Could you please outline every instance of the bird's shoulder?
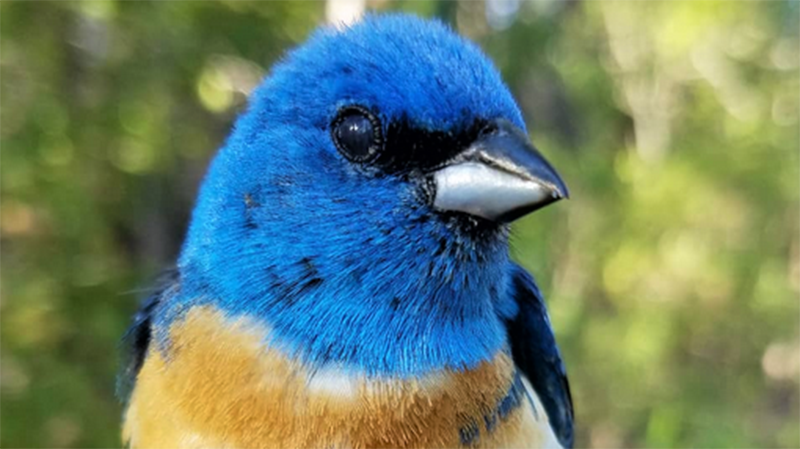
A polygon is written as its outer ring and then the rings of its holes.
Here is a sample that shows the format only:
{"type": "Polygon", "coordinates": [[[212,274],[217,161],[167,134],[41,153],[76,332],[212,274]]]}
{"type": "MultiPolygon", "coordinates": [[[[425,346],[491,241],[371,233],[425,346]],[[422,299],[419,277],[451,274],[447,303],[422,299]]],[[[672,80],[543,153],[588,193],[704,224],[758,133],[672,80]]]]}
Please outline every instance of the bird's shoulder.
{"type": "Polygon", "coordinates": [[[546,412],[553,432],[562,447],[572,447],[574,439],[574,413],[569,383],[566,371],[550,322],[543,297],[532,276],[517,264],[510,264],[510,294],[516,306],[516,313],[506,319],[506,325],[514,362],[521,371],[546,412]]]}
{"type": "Polygon", "coordinates": [[[138,375],[142,367],[153,338],[153,323],[159,307],[169,295],[174,295],[179,288],[179,273],[177,269],[173,268],[163,271],[145,299],[141,302],[121,340],[122,358],[121,369],[117,377],[117,395],[123,402],[127,402],[138,375]]]}

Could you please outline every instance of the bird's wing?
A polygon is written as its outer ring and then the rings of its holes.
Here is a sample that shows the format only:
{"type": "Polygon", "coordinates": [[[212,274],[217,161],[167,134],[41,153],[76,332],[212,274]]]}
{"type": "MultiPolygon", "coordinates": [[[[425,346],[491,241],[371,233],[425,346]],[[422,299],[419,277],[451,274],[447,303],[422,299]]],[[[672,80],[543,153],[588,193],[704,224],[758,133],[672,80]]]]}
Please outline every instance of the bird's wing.
{"type": "Polygon", "coordinates": [[[511,293],[518,306],[519,310],[516,316],[506,321],[507,329],[514,362],[523,373],[533,387],[547,413],[552,428],[560,444],[567,449],[573,446],[573,406],[566,371],[559,352],[544,303],[543,297],[531,275],[518,265],[513,264],[511,293]]]}
{"type": "Polygon", "coordinates": [[[178,273],[176,269],[165,271],[157,282],[155,288],[140,305],[121,341],[122,351],[122,359],[121,368],[117,380],[117,395],[122,401],[127,402],[145,358],[151,339],[153,317],[165,293],[173,289],[178,284],[178,273]]]}

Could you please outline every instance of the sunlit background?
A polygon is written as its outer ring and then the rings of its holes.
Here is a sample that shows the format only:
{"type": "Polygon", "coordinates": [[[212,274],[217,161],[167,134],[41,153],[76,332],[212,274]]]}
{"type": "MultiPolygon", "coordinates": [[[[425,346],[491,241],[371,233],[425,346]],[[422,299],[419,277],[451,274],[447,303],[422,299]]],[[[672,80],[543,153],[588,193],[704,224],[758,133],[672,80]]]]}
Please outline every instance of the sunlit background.
{"type": "Polygon", "coordinates": [[[5,447],[118,447],[121,409],[114,397],[117,342],[148,283],[175,259],[201,175],[247,98],[273,62],[322,23],[352,21],[366,9],[403,10],[439,18],[478,43],[494,60],[520,103],[534,141],[565,177],[573,196],[516,224],[514,256],[536,275],[547,296],[553,324],[569,371],[575,403],[579,447],[799,447],[798,378],[800,374],[800,273],[799,46],[800,2],[791,2],[463,1],[369,1],[309,2],[1,2],[0,7],[0,82],[2,154],[1,208],[2,278],[1,444],[5,447]]]}

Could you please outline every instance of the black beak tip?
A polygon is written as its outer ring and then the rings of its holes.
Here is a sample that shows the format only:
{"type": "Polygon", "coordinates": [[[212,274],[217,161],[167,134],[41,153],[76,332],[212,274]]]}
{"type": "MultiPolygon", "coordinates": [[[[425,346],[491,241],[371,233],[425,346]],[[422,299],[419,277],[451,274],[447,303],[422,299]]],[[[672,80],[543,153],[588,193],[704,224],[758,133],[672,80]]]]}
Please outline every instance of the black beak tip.
{"type": "Polygon", "coordinates": [[[558,200],[559,199],[570,199],[570,194],[568,189],[565,183],[562,181],[558,187],[557,185],[556,195],[558,200]]]}

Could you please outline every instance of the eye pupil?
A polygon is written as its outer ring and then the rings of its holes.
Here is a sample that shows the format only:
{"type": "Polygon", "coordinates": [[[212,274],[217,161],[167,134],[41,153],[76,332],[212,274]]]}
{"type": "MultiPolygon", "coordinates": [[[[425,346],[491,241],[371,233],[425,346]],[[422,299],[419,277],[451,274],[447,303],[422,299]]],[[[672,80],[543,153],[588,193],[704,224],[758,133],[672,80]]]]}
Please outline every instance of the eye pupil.
{"type": "Polygon", "coordinates": [[[353,161],[361,162],[369,159],[379,150],[380,144],[380,132],[372,122],[376,120],[371,116],[367,116],[368,112],[363,111],[359,108],[345,111],[341,114],[334,123],[333,130],[333,135],[335,143],[344,156],[353,161]]]}
{"type": "Polygon", "coordinates": [[[346,146],[350,149],[354,156],[361,154],[367,153],[372,143],[373,135],[372,124],[363,116],[352,115],[345,118],[340,125],[337,132],[340,143],[346,146]]]}

